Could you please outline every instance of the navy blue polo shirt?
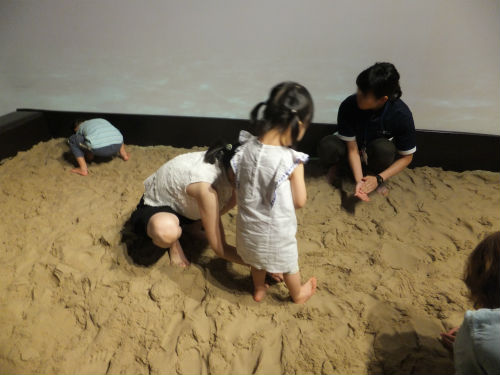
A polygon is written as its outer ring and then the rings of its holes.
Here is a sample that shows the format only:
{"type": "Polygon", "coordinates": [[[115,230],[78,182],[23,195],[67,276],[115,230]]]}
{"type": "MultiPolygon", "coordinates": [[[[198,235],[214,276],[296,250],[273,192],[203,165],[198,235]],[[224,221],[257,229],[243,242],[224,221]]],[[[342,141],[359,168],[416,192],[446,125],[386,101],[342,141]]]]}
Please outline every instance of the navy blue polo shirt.
{"type": "Polygon", "coordinates": [[[338,132],[337,136],[344,141],[352,141],[356,140],[359,148],[365,148],[372,140],[383,137],[383,138],[392,139],[400,155],[405,155],[413,154],[416,150],[416,133],[412,113],[406,104],[400,99],[391,102],[387,102],[384,107],[377,111],[369,110],[360,110],[357,104],[356,95],[354,94],[346,98],[340,106],[338,114],[338,132]]]}

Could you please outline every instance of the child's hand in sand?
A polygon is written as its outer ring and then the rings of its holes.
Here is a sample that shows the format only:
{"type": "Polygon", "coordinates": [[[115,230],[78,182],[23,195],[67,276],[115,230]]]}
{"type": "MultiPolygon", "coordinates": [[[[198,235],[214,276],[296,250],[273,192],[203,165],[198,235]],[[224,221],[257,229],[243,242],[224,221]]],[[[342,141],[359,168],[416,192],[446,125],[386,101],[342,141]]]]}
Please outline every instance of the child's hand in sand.
{"type": "Polygon", "coordinates": [[[367,193],[365,192],[363,188],[365,183],[362,178],[362,180],[361,181],[357,183],[355,189],[355,194],[353,194],[361,200],[366,202],[370,201],[370,198],[369,198],[367,193]]]}
{"type": "Polygon", "coordinates": [[[444,347],[450,351],[452,352],[453,350],[453,345],[455,341],[457,332],[459,329],[459,327],[455,327],[445,333],[441,333],[441,341],[444,347]]]}

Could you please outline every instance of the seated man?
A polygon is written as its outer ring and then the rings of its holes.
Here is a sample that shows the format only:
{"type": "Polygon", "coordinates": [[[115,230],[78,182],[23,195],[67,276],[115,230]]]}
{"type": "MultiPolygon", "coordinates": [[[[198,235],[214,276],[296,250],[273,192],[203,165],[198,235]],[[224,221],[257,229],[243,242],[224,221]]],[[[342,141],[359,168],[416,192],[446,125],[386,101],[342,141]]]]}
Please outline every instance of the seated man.
{"type": "Polygon", "coordinates": [[[330,167],[329,175],[333,180],[339,171],[339,164],[348,162],[356,183],[355,195],[363,201],[369,201],[369,194],[377,188],[382,194],[387,194],[388,190],[384,185],[385,181],[405,169],[410,163],[416,150],[415,129],[412,114],[408,107],[400,98],[402,93],[399,84],[400,75],[392,63],[377,63],[359,74],[356,81],[357,87],[357,94],[347,97],[340,106],[338,114],[338,133],[323,138],[320,142],[318,152],[321,161],[325,166],[330,167]]]}

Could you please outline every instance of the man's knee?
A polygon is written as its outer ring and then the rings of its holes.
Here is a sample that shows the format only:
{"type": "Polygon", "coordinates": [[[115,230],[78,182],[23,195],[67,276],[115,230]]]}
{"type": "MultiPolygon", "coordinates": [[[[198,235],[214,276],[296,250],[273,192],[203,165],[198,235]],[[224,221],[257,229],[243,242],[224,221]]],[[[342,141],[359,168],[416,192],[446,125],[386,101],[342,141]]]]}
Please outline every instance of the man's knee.
{"type": "Polygon", "coordinates": [[[393,164],[396,157],[396,148],[394,143],[384,138],[379,138],[374,140],[369,144],[367,148],[368,166],[371,171],[375,173],[379,173],[386,169],[393,164]]]}
{"type": "Polygon", "coordinates": [[[182,231],[181,227],[180,227],[178,218],[175,215],[167,213],[157,213],[151,217],[148,223],[147,228],[147,233],[150,238],[154,241],[154,243],[162,247],[168,247],[180,238],[182,231]]]}
{"type": "Polygon", "coordinates": [[[347,152],[345,143],[335,135],[329,135],[322,138],[318,146],[317,150],[319,158],[321,162],[324,166],[329,166],[337,164],[346,157],[347,152]]]}

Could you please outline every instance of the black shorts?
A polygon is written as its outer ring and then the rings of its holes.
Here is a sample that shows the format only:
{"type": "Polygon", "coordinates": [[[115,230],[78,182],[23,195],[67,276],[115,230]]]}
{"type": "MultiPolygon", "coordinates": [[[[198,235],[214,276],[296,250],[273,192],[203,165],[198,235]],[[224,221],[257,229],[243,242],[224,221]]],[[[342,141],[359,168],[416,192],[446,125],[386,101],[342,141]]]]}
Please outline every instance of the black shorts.
{"type": "Polygon", "coordinates": [[[144,205],[144,198],[142,197],[134,212],[132,213],[131,218],[131,222],[133,226],[135,232],[140,235],[147,234],[147,226],[150,219],[154,214],[161,212],[170,213],[175,215],[179,220],[181,226],[193,223],[195,220],[190,219],[178,213],[173,209],[169,206],[157,206],[159,207],[144,205]]]}

